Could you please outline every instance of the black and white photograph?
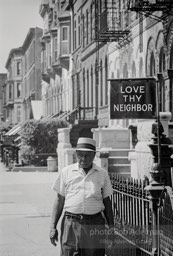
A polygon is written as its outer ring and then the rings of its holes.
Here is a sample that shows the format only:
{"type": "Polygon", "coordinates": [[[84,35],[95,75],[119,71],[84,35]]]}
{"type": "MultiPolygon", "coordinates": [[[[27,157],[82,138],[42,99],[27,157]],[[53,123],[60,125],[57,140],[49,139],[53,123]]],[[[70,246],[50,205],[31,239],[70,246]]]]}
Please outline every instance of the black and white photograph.
{"type": "Polygon", "coordinates": [[[173,0],[0,0],[0,154],[0,256],[173,256],[173,0]]]}

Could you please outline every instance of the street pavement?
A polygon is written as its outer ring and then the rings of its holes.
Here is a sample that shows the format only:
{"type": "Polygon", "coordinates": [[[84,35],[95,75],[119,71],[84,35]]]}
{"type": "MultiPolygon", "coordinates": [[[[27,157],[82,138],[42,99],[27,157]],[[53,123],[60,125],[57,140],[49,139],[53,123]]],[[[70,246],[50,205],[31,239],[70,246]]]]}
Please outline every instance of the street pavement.
{"type": "Polygon", "coordinates": [[[60,247],[59,243],[55,248],[49,241],[49,231],[50,217],[54,200],[57,194],[50,188],[57,175],[57,172],[9,172],[5,166],[0,162],[0,256],[60,256],[60,247]]]}

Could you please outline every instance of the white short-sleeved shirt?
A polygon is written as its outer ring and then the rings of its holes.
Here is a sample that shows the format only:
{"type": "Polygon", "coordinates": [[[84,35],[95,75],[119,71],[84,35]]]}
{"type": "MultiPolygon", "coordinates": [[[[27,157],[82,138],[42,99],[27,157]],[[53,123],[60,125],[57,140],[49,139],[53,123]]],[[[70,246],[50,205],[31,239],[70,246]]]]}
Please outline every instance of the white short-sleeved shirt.
{"type": "Polygon", "coordinates": [[[86,174],[82,168],[79,168],[78,163],[67,166],[58,173],[58,177],[52,187],[55,191],[65,197],[64,210],[68,211],[72,213],[81,214],[94,214],[100,212],[104,210],[103,198],[110,197],[113,191],[108,173],[107,171],[99,167],[94,164],[91,170],[86,174]]]}

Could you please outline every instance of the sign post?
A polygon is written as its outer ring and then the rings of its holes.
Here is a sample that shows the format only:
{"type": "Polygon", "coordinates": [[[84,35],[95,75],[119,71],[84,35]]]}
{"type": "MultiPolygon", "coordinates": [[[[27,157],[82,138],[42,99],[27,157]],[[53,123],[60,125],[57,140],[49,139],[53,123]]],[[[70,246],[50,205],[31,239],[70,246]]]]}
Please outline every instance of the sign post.
{"type": "Polygon", "coordinates": [[[111,79],[110,82],[110,119],[152,119],[156,118],[156,80],[153,78],[136,78],[132,79],[111,79]]]}

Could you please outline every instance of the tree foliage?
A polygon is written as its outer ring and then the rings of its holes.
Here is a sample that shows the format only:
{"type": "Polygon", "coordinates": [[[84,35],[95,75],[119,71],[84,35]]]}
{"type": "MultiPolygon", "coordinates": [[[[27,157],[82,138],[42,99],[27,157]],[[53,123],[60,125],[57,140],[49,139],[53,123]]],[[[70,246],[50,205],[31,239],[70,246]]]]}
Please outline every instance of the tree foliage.
{"type": "Polygon", "coordinates": [[[56,150],[58,142],[58,138],[57,129],[59,128],[63,128],[68,126],[66,121],[60,120],[56,119],[58,118],[53,118],[49,120],[30,120],[25,123],[24,124],[21,131],[21,139],[22,143],[21,148],[21,156],[23,163],[28,164],[37,164],[45,165],[46,163],[47,155],[45,154],[51,154],[49,155],[56,153],[56,150]],[[39,162],[42,161],[42,163],[39,162]],[[45,157],[42,156],[44,155],[45,157]]]}

